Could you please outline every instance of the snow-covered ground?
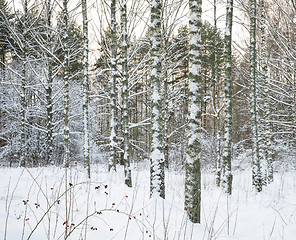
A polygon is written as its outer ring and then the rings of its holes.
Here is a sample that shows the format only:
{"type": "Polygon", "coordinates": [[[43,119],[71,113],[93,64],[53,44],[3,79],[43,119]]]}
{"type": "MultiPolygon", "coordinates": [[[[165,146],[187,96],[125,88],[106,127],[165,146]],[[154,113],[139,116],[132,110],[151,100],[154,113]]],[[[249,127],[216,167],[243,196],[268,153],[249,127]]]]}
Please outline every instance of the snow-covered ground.
{"type": "Polygon", "coordinates": [[[108,240],[115,239],[121,240],[152,239],[170,240],[185,239],[204,240],[209,239],[230,240],[296,240],[296,172],[276,173],[274,183],[264,188],[263,193],[257,194],[251,189],[251,171],[234,172],[234,185],[233,195],[229,198],[216,187],[213,174],[204,172],[202,186],[202,224],[190,224],[183,209],[184,195],[184,177],[181,171],[172,171],[166,172],[166,199],[149,199],[149,169],[133,168],[133,181],[134,187],[130,189],[124,185],[123,170],[119,168],[118,172],[108,173],[103,165],[93,165],[91,179],[87,178],[82,166],[74,166],[68,173],[69,180],[67,184],[67,206],[70,222],[65,223],[66,216],[65,195],[65,169],[56,167],[21,169],[23,168],[0,168],[0,239],[15,240],[27,239],[42,240],[65,239],[65,232],[67,228],[68,239],[108,240]]]}

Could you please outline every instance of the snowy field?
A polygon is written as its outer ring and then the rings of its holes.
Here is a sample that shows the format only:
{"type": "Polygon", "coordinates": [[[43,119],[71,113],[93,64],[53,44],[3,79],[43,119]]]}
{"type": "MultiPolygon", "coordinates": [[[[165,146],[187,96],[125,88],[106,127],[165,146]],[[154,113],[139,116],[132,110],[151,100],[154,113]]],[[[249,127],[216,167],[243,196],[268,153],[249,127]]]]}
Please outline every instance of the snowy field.
{"type": "Polygon", "coordinates": [[[82,166],[74,166],[68,173],[67,209],[70,221],[66,224],[65,189],[65,169],[56,167],[22,169],[0,168],[0,239],[15,240],[27,239],[38,240],[71,239],[106,240],[163,239],[173,240],[177,239],[212,240],[296,240],[296,172],[276,173],[274,183],[264,188],[263,193],[257,194],[251,189],[251,172],[234,172],[234,193],[230,198],[214,185],[214,175],[204,172],[202,186],[202,224],[190,224],[183,209],[184,195],[184,178],[182,172],[172,171],[166,172],[166,200],[149,198],[149,171],[139,167],[133,170],[133,182],[134,186],[131,190],[123,184],[123,170],[119,168],[118,172],[108,173],[104,165],[93,165],[92,170],[92,176],[89,181],[82,166]],[[64,235],[67,227],[67,236],[64,235]]]}

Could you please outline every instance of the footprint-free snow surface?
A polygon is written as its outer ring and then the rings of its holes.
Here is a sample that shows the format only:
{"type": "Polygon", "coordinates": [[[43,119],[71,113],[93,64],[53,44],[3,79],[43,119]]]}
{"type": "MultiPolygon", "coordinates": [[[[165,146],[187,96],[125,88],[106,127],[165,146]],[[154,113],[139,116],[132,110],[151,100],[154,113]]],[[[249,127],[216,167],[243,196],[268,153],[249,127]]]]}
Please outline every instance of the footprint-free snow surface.
{"type": "Polygon", "coordinates": [[[276,173],[274,182],[265,187],[262,193],[255,193],[251,186],[251,171],[234,172],[233,194],[230,198],[215,186],[214,174],[203,171],[202,180],[202,217],[201,224],[192,224],[187,218],[184,208],[184,175],[182,171],[166,171],[166,199],[150,198],[149,193],[149,169],[134,167],[133,172],[133,187],[129,188],[124,185],[123,169],[119,167],[117,172],[108,173],[104,165],[92,165],[91,179],[87,177],[84,168],[78,165],[67,170],[67,183],[65,179],[65,169],[57,167],[33,168],[0,168],[0,239],[15,240],[27,239],[38,240],[70,239],[75,240],[85,239],[92,240],[129,240],[146,239],[177,240],[181,239],[206,240],[231,240],[296,240],[296,172],[276,173]]]}

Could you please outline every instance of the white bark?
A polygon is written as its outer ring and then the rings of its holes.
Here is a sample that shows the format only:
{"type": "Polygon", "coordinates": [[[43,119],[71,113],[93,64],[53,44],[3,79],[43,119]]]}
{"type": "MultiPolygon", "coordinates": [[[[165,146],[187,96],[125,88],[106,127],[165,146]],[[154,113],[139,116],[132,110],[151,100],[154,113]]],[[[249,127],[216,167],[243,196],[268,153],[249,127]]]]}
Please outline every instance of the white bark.
{"type": "Polygon", "coordinates": [[[232,123],[233,125],[232,100],[232,46],[231,48],[232,40],[232,32],[233,10],[233,0],[227,0],[226,17],[225,42],[225,65],[226,63],[225,70],[225,101],[226,99],[225,108],[225,115],[226,113],[225,121],[224,144],[223,154],[222,173],[222,186],[225,192],[232,195],[232,177],[233,179],[231,166],[232,160],[232,155],[233,133],[233,128],[232,123]]]}
{"type": "Polygon", "coordinates": [[[190,34],[190,39],[189,44],[190,48],[189,57],[189,84],[188,115],[187,138],[186,164],[185,168],[186,172],[185,185],[185,208],[191,221],[195,223],[200,223],[201,197],[201,180],[200,157],[200,153],[201,149],[200,145],[201,131],[201,87],[202,83],[201,66],[201,31],[202,21],[201,17],[202,9],[202,0],[189,0],[190,16],[189,20],[190,34]]]}
{"type": "Polygon", "coordinates": [[[111,153],[109,161],[109,165],[108,167],[109,171],[112,169],[116,171],[116,166],[117,160],[116,156],[117,152],[117,130],[118,126],[117,117],[117,109],[116,111],[117,103],[117,92],[116,88],[117,82],[117,50],[116,27],[116,15],[115,17],[116,9],[116,4],[117,0],[112,0],[111,5],[111,37],[112,41],[111,46],[111,77],[110,81],[111,89],[111,124],[110,147],[111,153]]]}
{"type": "Polygon", "coordinates": [[[127,25],[127,5],[126,7],[127,0],[122,0],[121,12],[122,32],[122,66],[123,88],[123,127],[124,143],[123,141],[124,149],[124,154],[123,158],[124,162],[125,184],[130,187],[132,186],[131,169],[130,165],[129,146],[130,146],[129,141],[129,125],[128,102],[128,94],[129,96],[128,90],[129,86],[128,81],[128,61],[127,57],[128,49],[127,36],[128,38],[127,25]]]}
{"type": "Polygon", "coordinates": [[[271,138],[270,113],[270,108],[268,100],[269,84],[270,86],[268,75],[268,66],[266,50],[266,34],[265,27],[266,29],[265,9],[265,5],[264,0],[260,0],[261,18],[260,16],[261,24],[261,47],[262,69],[262,83],[264,87],[263,89],[264,93],[264,104],[263,127],[263,142],[264,142],[263,146],[263,150],[267,164],[267,171],[266,178],[267,176],[266,182],[269,183],[273,181],[273,164],[272,153],[271,138]]]}
{"type": "Polygon", "coordinates": [[[257,65],[256,42],[256,0],[251,0],[251,3],[250,10],[251,8],[250,21],[250,76],[251,104],[251,114],[252,136],[252,172],[253,184],[256,190],[259,192],[262,190],[262,181],[261,166],[259,154],[259,146],[258,129],[257,106],[257,65]]]}
{"type": "Polygon", "coordinates": [[[160,56],[161,52],[160,48],[161,48],[161,6],[160,0],[153,0],[151,4],[151,46],[152,68],[151,74],[152,94],[151,98],[152,104],[152,118],[151,116],[152,128],[151,151],[150,155],[151,167],[150,188],[150,192],[151,196],[159,196],[165,199],[165,186],[164,167],[165,163],[162,142],[162,127],[163,123],[161,111],[162,101],[162,96],[160,88],[161,84],[161,61],[160,56]]]}
{"type": "Polygon", "coordinates": [[[89,65],[88,56],[89,49],[88,26],[87,8],[87,4],[86,0],[82,0],[82,4],[83,26],[83,43],[84,41],[83,50],[83,138],[84,144],[83,142],[84,160],[84,167],[87,168],[87,173],[90,178],[90,162],[89,129],[89,76],[88,69],[89,65]]]}

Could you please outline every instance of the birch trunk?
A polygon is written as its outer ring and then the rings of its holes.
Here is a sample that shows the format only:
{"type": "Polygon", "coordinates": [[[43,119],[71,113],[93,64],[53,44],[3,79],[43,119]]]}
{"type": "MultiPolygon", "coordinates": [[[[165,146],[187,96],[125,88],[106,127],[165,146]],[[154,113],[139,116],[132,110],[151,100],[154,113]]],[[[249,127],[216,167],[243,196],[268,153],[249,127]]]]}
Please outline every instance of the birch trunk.
{"type": "Polygon", "coordinates": [[[64,82],[64,90],[63,94],[64,100],[64,157],[65,179],[65,220],[66,226],[64,234],[67,239],[68,231],[67,225],[70,217],[70,204],[68,201],[70,193],[71,194],[68,190],[68,169],[70,165],[69,139],[69,75],[70,75],[69,71],[69,67],[70,62],[69,55],[70,51],[69,46],[69,27],[68,23],[69,19],[68,8],[68,0],[63,0],[63,34],[62,38],[64,59],[63,66],[64,74],[63,78],[64,82]]]}
{"type": "Polygon", "coordinates": [[[250,31],[250,67],[251,95],[250,93],[251,99],[251,114],[252,136],[252,179],[253,185],[259,193],[262,189],[262,182],[261,165],[259,156],[258,135],[257,109],[257,85],[256,87],[257,81],[257,65],[256,42],[256,0],[251,0],[250,31]]]}
{"type": "Polygon", "coordinates": [[[51,8],[52,8],[51,0],[47,0],[46,4],[47,30],[47,46],[48,50],[47,54],[48,74],[47,78],[46,95],[47,107],[46,105],[47,125],[47,137],[46,141],[47,147],[47,155],[46,164],[52,164],[54,163],[53,156],[53,108],[52,103],[53,71],[53,60],[51,55],[53,51],[52,45],[51,43],[53,39],[52,30],[52,26],[51,22],[52,12],[51,8]]]}
{"type": "Polygon", "coordinates": [[[151,74],[152,94],[151,98],[152,110],[151,122],[152,128],[151,150],[150,157],[151,164],[150,189],[150,196],[159,196],[165,199],[165,177],[164,168],[165,164],[163,148],[162,139],[162,127],[163,123],[161,113],[162,100],[162,96],[160,88],[161,76],[161,62],[160,58],[161,50],[161,5],[160,0],[153,0],[151,3],[151,32],[152,36],[151,41],[151,46],[152,68],[151,74]]]}
{"type": "Polygon", "coordinates": [[[109,168],[109,172],[112,169],[116,171],[116,166],[117,160],[116,156],[117,142],[117,125],[118,127],[117,118],[117,113],[116,109],[117,105],[117,101],[116,97],[117,95],[116,86],[117,78],[116,80],[117,74],[117,48],[116,27],[116,15],[115,17],[116,11],[116,0],[112,0],[111,5],[111,36],[112,40],[111,49],[111,78],[110,82],[111,88],[111,125],[110,146],[111,154],[110,156],[108,170],[109,168]]]}
{"type": "MultiPolygon", "coordinates": [[[[168,131],[169,131],[168,127],[170,115],[169,113],[168,84],[168,68],[167,59],[169,59],[167,51],[168,51],[168,47],[169,43],[168,41],[167,30],[169,29],[165,29],[165,24],[162,24],[161,28],[162,50],[162,60],[163,58],[162,67],[163,84],[162,92],[163,100],[162,107],[162,111],[164,119],[163,124],[163,147],[165,163],[165,167],[168,168],[169,166],[169,142],[168,131]]],[[[164,16],[165,15],[164,6],[162,8],[162,13],[160,13],[164,16]]]]}
{"type": "Polygon", "coordinates": [[[127,31],[127,11],[126,0],[122,0],[121,12],[122,32],[122,66],[123,88],[123,125],[124,144],[123,142],[124,148],[124,152],[123,159],[124,163],[125,183],[127,186],[132,187],[132,183],[130,163],[129,148],[129,125],[128,102],[128,86],[129,88],[128,79],[128,64],[127,53],[128,49],[127,36],[128,38],[127,31]]]}
{"type": "Polygon", "coordinates": [[[89,79],[88,66],[89,68],[88,55],[89,49],[88,45],[89,41],[88,34],[88,26],[87,9],[87,5],[86,0],[82,0],[82,5],[83,27],[83,40],[84,44],[83,49],[83,107],[82,105],[83,111],[83,138],[84,142],[83,146],[84,156],[84,167],[87,168],[87,173],[90,178],[90,158],[89,137],[89,84],[89,79]]]}
{"type": "Polygon", "coordinates": [[[69,42],[68,35],[68,17],[69,19],[68,12],[68,0],[63,0],[63,27],[64,31],[63,35],[64,55],[64,61],[63,65],[64,69],[64,118],[64,165],[67,169],[69,166],[69,161],[70,163],[69,156],[69,104],[69,45],[68,40],[69,42]]]}
{"type": "Polygon", "coordinates": [[[26,78],[27,72],[26,74],[27,62],[27,39],[28,9],[28,1],[26,0],[24,2],[24,19],[22,23],[23,37],[23,42],[21,43],[22,59],[22,64],[21,85],[21,147],[20,166],[24,167],[26,164],[26,151],[26,126],[25,128],[26,122],[26,110],[27,106],[26,101],[26,78]]]}
{"type": "Polygon", "coordinates": [[[268,101],[268,94],[270,83],[269,84],[268,71],[268,67],[266,51],[266,37],[265,30],[266,26],[265,11],[265,4],[264,0],[260,0],[261,18],[260,16],[261,22],[261,46],[262,68],[262,81],[264,88],[264,117],[263,115],[264,120],[263,124],[264,130],[263,128],[264,134],[264,148],[263,150],[265,154],[265,158],[267,162],[267,171],[266,178],[267,176],[266,182],[270,184],[273,180],[273,163],[272,154],[271,137],[270,114],[270,107],[268,101]]]}
{"type": "Polygon", "coordinates": [[[231,167],[232,157],[233,130],[233,124],[232,101],[232,50],[231,46],[232,38],[233,1],[234,0],[227,0],[226,17],[226,21],[225,44],[225,62],[226,66],[225,67],[225,98],[226,102],[225,105],[225,110],[226,114],[225,121],[224,144],[224,148],[222,160],[222,170],[223,174],[222,179],[222,186],[225,192],[232,195],[232,171],[231,167]]]}
{"type": "MultiPolygon", "coordinates": [[[[218,67],[217,60],[218,62],[217,55],[217,48],[219,47],[216,39],[215,38],[214,49],[214,65],[212,73],[213,79],[214,89],[213,87],[214,95],[214,101],[215,121],[215,125],[216,147],[216,185],[220,187],[221,181],[221,166],[222,163],[221,158],[221,140],[220,123],[219,102],[219,85],[218,87],[219,82],[218,75],[217,70],[218,72],[218,67]]],[[[217,27],[217,0],[214,0],[214,28],[216,34],[218,32],[217,27]]]]}
{"type": "Polygon", "coordinates": [[[22,57],[22,68],[21,87],[21,149],[20,166],[24,167],[26,164],[26,127],[25,129],[26,121],[25,113],[26,111],[26,70],[27,60],[26,51],[26,47],[24,46],[22,50],[23,50],[22,57]]]}
{"type": "Polygon", "coordinates": [[[200,153],[201,149],[200,145],[201,131],[201,88],[202,84],[201,67],[201,29],[202,23],[201,14],[202,0],[189,0],[190,16],[189,22],[190,30],[190,38],[189,67],[189,87],[188,110],[187,142],[186,160],[185,171],[186,169],[185,180],[185,208],[188,214],[189,219],[194,223],[200,223],[201,197],[201,180],[200,157],[200,153]]]}
{"type": "MultiPolygon", "coordinates": [[[[169,131],[168,127],[169,121],[169,113],[168,86],[168,74],[167,65],[165,62],[163,67],[164,75],[163,73],[164,78],[163,91],[163,111],[164,115],[163,138],[164,144],[163,142],[164,149],[165,167],[168,168],[169,168],[169,139],[168,135],[169,131]]],[[[166,50],[164,50],[164,59],[167,59],[166,52],[166,50]]],[[[167,44],[165,40],[164,47],[167,48],[167,44]]]]}

